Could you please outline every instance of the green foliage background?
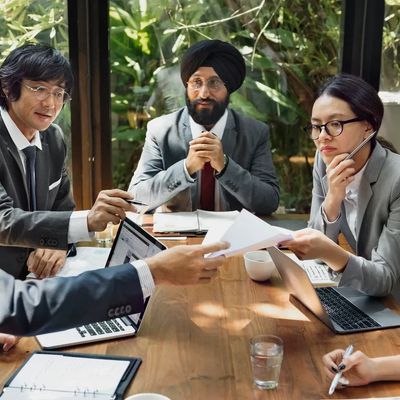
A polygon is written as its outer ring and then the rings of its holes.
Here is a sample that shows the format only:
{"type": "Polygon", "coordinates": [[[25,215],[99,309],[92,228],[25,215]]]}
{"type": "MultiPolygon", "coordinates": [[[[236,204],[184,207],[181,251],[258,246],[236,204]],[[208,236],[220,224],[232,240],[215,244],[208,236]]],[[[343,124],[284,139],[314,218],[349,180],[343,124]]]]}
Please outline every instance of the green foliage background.
{"type": "MultiPolygon", "coordinates": [[[[248,73],[244,86],[231,97],[231,106],[241,112],[268,123],[271,128],[271,140],[274,160],[281,179],[282,203],[286,208],[308,212],[311,194],[311,158],[314,151],[313,145],[300,128],[307,122],[313,99],[313,93],[323,80],[337,72],[340,36],[341,0],[277,0],[273,2],[262,0],[110,0],[110,63],[112,90],[113,151],[114,185],[125,188],[132,174],[141,151],[147,119],[171,111],[183,105],[183,88],[178,75],[180,55],[193,43],[202,39],[219,39],[231,42],[240,50],[246,59],[248,73]]],[[[14,48],[29,40],[49,43],[68,55],[67,0],[2,0],[0,4],[0,59],[4,58],[14,48]]],[[[383,44],[384,77],[382,84],[387,91],[400,88],[400,64],[399,60],[400,38],[400,0],[386,0],[386,14],[383,44]]],[[[69,108],[65,106],[60,122],[68,138],[69,126],[69,108]]]]}

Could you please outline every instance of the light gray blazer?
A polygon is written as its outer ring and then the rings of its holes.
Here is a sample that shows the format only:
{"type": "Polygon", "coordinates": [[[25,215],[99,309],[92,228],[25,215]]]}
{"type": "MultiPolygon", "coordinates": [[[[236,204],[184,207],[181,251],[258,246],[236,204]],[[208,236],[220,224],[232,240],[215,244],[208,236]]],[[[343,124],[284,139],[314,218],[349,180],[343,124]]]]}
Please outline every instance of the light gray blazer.
{"type": "MultiPolygon", "coordinates": [[[[197,182],[192,182],[187,179],[184,170],[184,162],[187,156],[189,148],[189,143],[192,139],[187,107],[172,113],[155,119],[149,122],[143,151],[137,168],[132,179],[128,190],[139,200],[150,205],[159,205],[164,204],[164,211],[191,211],[199,208],[197,182]]],[[[244,208],[256,213],[264,215],[271,214],[279,206],[279,184],[272,161],[269,140],[269,131],[267,125],[253,119],[242,116],[233,110],[229,109],[227,123],[222,139],[224,152],[229,158],[229,162],[225,172],[217,181],[220,189],[222,210],[240,210],[244,208]]]]}
{"type": "Polygon", "coordinates": [[[0,120],[0,268],[16,277],[24,274],[26,260],[31,250],[27,248],[17,247],[16,242],[23,243],[32,243],[34,248],[40,247],[57,248],[67,248],[67,240],[69,217],[75,205],[72,196],[70,183],[65,166],[66,147],[61,130],[57,125],[52,125],[46,130],[40,133],[42,145],[42,150],[38,150],[36,159],[37,205],[37,210],[61,211],[52,217],[54,223],[40,230],[41,234],[37,234],[36,225],[41,223],[43,215],[34,213],[21,217],[22,210],[29,210],[29,199],[26,178],[18,151],[7,130],[1,118],[0,120]]]}
{"type": "Polygon", "coordinates": [[[143,295],[136,269],[130,264],[87,272],[75,277],[61,278],[50,278],[38,281],[34,280],[24,281],[16,280],[10,275],[0,269],[0,332],[23,336],[27,336],[70,328],[95,321],[102,321],[108,319],[112,316],[121,316],[132,313],[138,313],[143,311],[143,295]]]}
{"type": "Polygon", "coordinates": [[[361,180],[359,191],[357,218],[357,227],[358,237],[354,238],[347,224],[344,205],[342,204],[340,219],[332,224],[325,224],[322,214],[321,206],[328,191],[328,186],[326,174],[326,166],[317,151],[313,173],[313,191],[311,213],[309,226],[323,232],[336,242],[341,231],[356,254],[351,256],[339,282],[340,286],[350,286],[371,295],[383,296],[399,289],[400,267],[400,155],[393,153],[376,143],[361,180]]]}

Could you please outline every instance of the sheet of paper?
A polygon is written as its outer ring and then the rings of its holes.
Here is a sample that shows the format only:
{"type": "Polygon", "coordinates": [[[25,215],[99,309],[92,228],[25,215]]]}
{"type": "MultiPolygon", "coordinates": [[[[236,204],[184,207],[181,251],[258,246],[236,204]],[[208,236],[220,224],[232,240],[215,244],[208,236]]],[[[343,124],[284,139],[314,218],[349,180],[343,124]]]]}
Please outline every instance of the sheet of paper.
{"type": "Polygon", "coordinates": [[[243,209],[230,226],[223,232],[218,228],[213,228],[209,230],[202,244],[208,244],[220,240],[230,243],[230,248],[211,254],[210,256],[226,255],[227,257],[246,252],[276,245],[282,241],[292,239],[290,231],[284,231],[272,226],[251,213],[247,210],[243,209]]]}
{"type": "MultiPolygon", "coordinates": [[[[99,269],[104,267],[111,249],[109,248],[87,247],[77,247],[77,252],[76,256],[67,258],[65,264],[59,271],[56,276],[75,276],[83,272],[91,270],[99,269]]],[[[30,273],[27,277],[27,279],[35,279],[36,275],[34,273],[30,273]]]]}
{"type": "Polygon", "coordinates": [[[112,395],[115,391],[120,381],[129,365],[129,361],[121,360],[64,356],[56,354],[34,354],[18,373],[16,377],[11,382],[6,392],[13,388],[20,390],[21,387],[29,391],[32,387],[32,392],[41,391],[46,393],[51,392],[59,393],[60,392],[69,393],[86,394],[87,397],[92,397],[94,392],[96,395],[112,395]]]}

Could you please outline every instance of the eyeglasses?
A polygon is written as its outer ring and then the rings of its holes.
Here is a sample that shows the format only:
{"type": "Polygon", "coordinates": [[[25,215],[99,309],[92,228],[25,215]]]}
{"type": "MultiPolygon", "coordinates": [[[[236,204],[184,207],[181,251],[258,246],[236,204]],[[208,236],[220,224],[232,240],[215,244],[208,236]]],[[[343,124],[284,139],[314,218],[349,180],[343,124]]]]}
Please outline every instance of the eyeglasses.
{"type": "Polygon", "coordinates": [[[355,118],[343,121],[337,120],[328,121],[327,123],[318,125],[319,124],[311,124],[303,128],[309,135],[312,140],[317,140],[322,132],[323,128],[327,134],[333,137],[339,136],[343,131],[344,125],[349,123],[362,121],[363,120],[357,117],[355,118]]]}
{"type": "Polygon", "coordinates": [[[199,78],[195,78],[188,81],[187,84],[191,90],[196,91],[200,91],[205,84],[206,86],[209,91],[216,92],[222,89],[225,85],[225,84],[221,79],[217,78],[211,78],[205,81],[199,78]]]}
{"type": "Polygon", "coordinates": [[[23,86],[30,90],[37,100],[42,101],[46,100],[51,94],[54,98],[55,102],[58,104],[63,104],[71,100],[71,96],[63,89],[57,89],[53,91],[52,91],[48,88],[44,86],[42,86],[32,87],[26,84],[23,84],[23,86]]]}

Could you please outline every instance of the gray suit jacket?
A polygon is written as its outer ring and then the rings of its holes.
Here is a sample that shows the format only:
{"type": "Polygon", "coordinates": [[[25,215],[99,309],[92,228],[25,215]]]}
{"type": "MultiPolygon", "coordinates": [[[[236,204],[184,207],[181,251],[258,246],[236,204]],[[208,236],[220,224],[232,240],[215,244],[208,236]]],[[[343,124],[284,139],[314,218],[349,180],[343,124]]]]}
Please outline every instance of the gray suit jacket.
{"type": "Polygon", "coordinates": [[[42,150],[38,150],[36,159],[37,205],[38,210],[65,211],[69,213],[61,213],[52,217],[54,224],[41,231],[41,236],[37,235],[36,225],[41,223],[43,214],[31,214],[21,220],[21,210],[29,210],[29,199],[26,178],[18,151],[0,117],[0,244],[0,268],[16,277],[24,275],[26,268],[25,263],[30,251],[28,248],[8,247],[9,246],[17,246],[16,242],[34,243],[36,247],[44,247],[67,248],[67,240],[69,217],[75,205],[71,193],[70,183],[65,166],[66,148],[62,133],[58,126],[52,125],[45,131],[41,132],[42,150]]]}
{"type": "Polygon", "coordinates": [[[66,329],[96,321],[102,321],[114,317],[143,311],[143,295],[136,269],[130,264],[87,272],[75,277],[61,278],[50,278],[39,281],[34,280],[26,281],[15,280],[12,276],[0,270],[0,332],[26,336],[66,329]]]}
{"type": "MultiPolygon", "coordinates": [[[[157,118],[148,123],[146,139],[140,160],[129,187],[129,191],[139,200],[150,205],[159,205],[164,204],[165,211],[190,211],[195,210],[200,206],[197,202],[198,196],[197,182],[192,182],[187,179],[184,170],[184,162],[188,153],[189,143],[192,139],[187,108],[186,107],[176,112],[157,118]]],[[[279,206],[279,184],[272,161],[269,142],[269,131],[266,125],[253,119],[245,117],[232,110],[229,111],[226,127],[222,139],[224,153],[229,157],[229,163],[223,175],[217,179],[221,195],[221,210],[240,210],[244,208],[262,215],[271,214],[279,206]]]]}
{"type": "Polygon", "coordinates": [[[400,156],[389,151],[377,143],[372,153],[361,180],[359,191],[357,219],[357,227],[358,237],[354,238],[347,224],[344,205],[342,205],[340,218],[335,223],[327,224],[323,220],[321,207],[328,190],[325,164],[317,151],[313,174],[313,190],[310,226],[323,232],[336,242],[341,231],[357,255],[351,256],[340,280],[340,286],[349,286],[361,290],[370,295],[383,296],[390,293],[399,286],[400,268],[400,156]]]}

